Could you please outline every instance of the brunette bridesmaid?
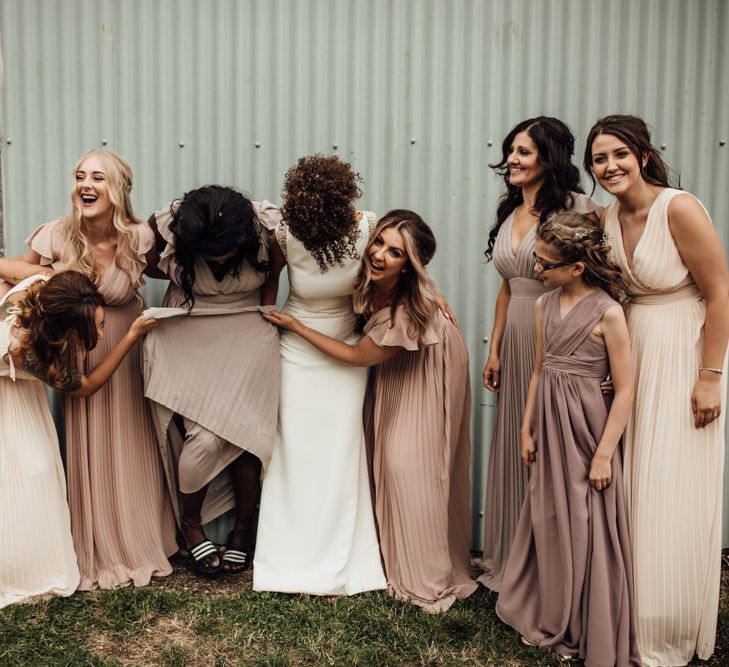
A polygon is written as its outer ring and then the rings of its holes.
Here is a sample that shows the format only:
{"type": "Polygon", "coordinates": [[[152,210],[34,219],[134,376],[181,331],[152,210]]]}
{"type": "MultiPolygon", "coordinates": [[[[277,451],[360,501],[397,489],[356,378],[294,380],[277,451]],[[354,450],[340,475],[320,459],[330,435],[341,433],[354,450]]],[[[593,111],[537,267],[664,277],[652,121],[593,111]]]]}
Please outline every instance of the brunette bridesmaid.
{"type": "Polygon", "coordinates": [[[497,591],[515,532],[528,481],[528,473],[519,460],[519,435],[529,381],[533,369],[535,340],[534,302],[546,289],[538,279],[532,258],[537,226],[542,225],[555,213],[562,210],[591,214],[596,221],[600,207],[581,191],[579,170],[570,162],[574,149],[574,138],[568,127],[556,118],[541,116],[522,121],[511,130],[502,143],[502,160],[491,167],[504,179],[506,190],[498,205],[495,224],[490,231],[486,257],[493,260],[503,282],[497,298],[489,354],[483,373],[483,383],[488,390],[499,393],[496,419],[489,455],[485,508],[483,567],[485,572],[478,580],[491,589],[497,591]]]}
{"type": "Polygon", "coordinates": [[[726,396],[727,344],[729,337],[729,271],[720,238],[704,206],[694,196],[671,187],[666,166],[651,140],[645,121],[634,116],[612,115],[597,121],[588,137],[584,162],[592,177],[616,199],[603,214],[604,229],[613,240],[614,257],[626,276],[631,302],[627,320],[636,375],[635,399],[624,437],[626,497],[635,579],[636,633],[641,658],[645,666],[685,666],[695,655],[706,661],[714,651],[720,588],[722,495],[726,396]]]}

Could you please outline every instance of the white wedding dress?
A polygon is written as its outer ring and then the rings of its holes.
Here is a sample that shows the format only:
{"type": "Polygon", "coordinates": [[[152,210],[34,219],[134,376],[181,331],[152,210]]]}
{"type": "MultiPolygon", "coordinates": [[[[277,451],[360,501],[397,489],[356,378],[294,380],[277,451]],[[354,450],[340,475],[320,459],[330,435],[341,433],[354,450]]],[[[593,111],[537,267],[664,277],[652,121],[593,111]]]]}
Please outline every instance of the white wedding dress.
{"type": "MultiPolygon", "coordinates": [[[[253,590],[343,596],[386,587],[374,521],[366,458],[362,413],[368,369],[352,367],[331,360],[294,333],[281,332],[282,371],[278,429],[270,466],[263,483],[253,575],[253,590]]],[[[344,266],[335,265],[322,273],[316,260],[282,223],[275,233],[288,262],[290,292],[284,310],[318,331],[352,344],[358,340],[351,300],[354,280],[361,260],[345,258],[344,266]]],[[[356,246],[359,256],[363,253],[375,217],[371,214],[360,215],[356,246]]]]}
{"type": "Polygon", "coordinates": [[[21,282],[0,300],[0,608],[41,594],[52,593],[68,597],[76,590],[80,577],[72,540],[64,474],[59,452],[59,446],[43,383],[34,376],[14,365],[7,355],[14,321],[13,306],[5,303],[8,295],[24,290],[42,276],[34,276],[21,282]]]}

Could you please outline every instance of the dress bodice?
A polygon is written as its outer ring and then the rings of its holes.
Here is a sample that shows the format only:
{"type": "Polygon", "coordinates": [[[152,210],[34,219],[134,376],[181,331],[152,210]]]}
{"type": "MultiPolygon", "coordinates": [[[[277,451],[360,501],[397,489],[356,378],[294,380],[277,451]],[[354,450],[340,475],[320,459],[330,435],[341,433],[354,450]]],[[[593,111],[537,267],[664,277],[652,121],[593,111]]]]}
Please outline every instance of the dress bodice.
{"type": "MultiPolygon", "coordinates": [[[[226,274],[219,282],[203,257],[197,257],[194,265],[195,279],[193,290],[197,305],[207,304],[233,304],[240,305],[259,302],[259,290],[266,277],[265,273],[259,272],[245,261],[238,275],[226,274]]],[[[170,228],[173,202],[155,212],[156,228],[166,243],[161,253],[158,267],[165,272],[175,286],[180,288],[177,272],[178,265],[175,259],[175,236],[170,228]]],[[[257,259],[262,262],[268,261],[268,246],[270,230],[280,221],[279,208],[267,201],[252,202],[257,215],[257,229],[260,241],[257,259]]]]}
{"type": "MultiPolygon", "coordinates": [[[[71,267],[62,267],[61,262],[62,254],[66,239],[66,223],[62,218],[38,227],[26,241],[26,244],[40,255],[40,264],[44,266],[53,266],[58,269],[71,267]]],[[[107,306],[120,306],[128,304],[138,299],[138,293],[128,273],[114,261],[105,271],[101,278],[97,287],[104,298],[107,306]]],[[[146,264],[146,255],[152,248],[154,241],[154,235],[151,229],[145,224],[139,223],[132,227],[136,242],[136,255],[143,268],[146,264]]]]}
{"type": "Polygon", "coordinates": [[[361,258],[367,245],[375,216],[369,212],[362,212],[359,216],[356,229],[357,237],[355,241],[357,257],[345,257],[342,264],[335,264],[322,272],[315,258],[291,232],[285,223],[277,232],[277,236],[285,238],[282,249],[286,256],[289,276],[290,291],[289,305],[306,303],[311,310],[340,306],[351,312],[351,296],[354,290],[354,280],[360,268],[361,258]]]}
{"type": "Polygon", "coordinates": [[[603,316],[607,309],[618,304],[607,293],[600,289],[596,289],[584,296],[563,317],[560,312],[560,287],[542,297],[543,357],[543,368],[565,373],[601,379],[607,375],[609,368],[607,350],[603,340],[592,335],[592,331],[603,316]]]}
{"type": "MultiPolygon", "coordinates": [[[[513,211],[502,224],[497,235],[493,250],[493,262],[502,279],[509,281],[518,294],[522,289],[526,289],[530,298],[535,298],[546,291],[542,286],[534,270],[533,254],[535,250],[536,234],[536,225],[532,226],[520,243],[516,253],[512,252],[512,229],[515,215],[513,211]],[[526,279],[536,281],[532,286],[522,280],[513,279],[526,279]]],[[[580,213],[587,214],[594,212],[598,215],[602,208],[588,196],[580,193],[571,193],[573,198],[573,205],[570,210],[580,213]]]]}
{"type": "Polygon", "coordinates": [[[605,230],[612,240],[611,244],[613,257],[621,267],[629,289],[630,296],[639,298],[644,296],[682,294],[697,296],[698,290],[688,268],[682,260],[670,231],[668,223],[668,206],[675,196],[688,193],[666,187],[656,198],[649,210],[644,230],[634,250],[632,267],[629,263],[625,251],[619,214],[621,205],[615,200],[607,209],[605,221],[605,230]]]}

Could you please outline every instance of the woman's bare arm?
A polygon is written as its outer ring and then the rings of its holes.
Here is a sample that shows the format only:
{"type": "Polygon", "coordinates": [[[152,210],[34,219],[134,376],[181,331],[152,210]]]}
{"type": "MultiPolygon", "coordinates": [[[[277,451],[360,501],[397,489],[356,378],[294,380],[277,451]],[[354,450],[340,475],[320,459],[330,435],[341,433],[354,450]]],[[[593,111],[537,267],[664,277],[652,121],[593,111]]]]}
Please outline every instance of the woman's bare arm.
{"type": "Polygon", "coordinates": [[[269,321],[300,336],[323,353],[336,360],[349,365],[364,367],[377,365],[386,361],[402,350],[400,347],[378,346],[367,334],[359,340],[357,344],[351,345],[325,335],[306,326],[293,316],[275,310],[263,316],[269,321]]]}

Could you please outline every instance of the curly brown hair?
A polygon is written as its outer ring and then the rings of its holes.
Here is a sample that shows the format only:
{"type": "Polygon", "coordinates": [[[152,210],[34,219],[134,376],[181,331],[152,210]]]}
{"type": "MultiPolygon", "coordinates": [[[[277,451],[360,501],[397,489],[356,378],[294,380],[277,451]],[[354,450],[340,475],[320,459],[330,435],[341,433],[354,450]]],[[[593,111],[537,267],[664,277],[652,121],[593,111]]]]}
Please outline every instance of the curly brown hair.
{"type": "Polygon", "coordinates": [[[354,201],[362,195],[358,184],[363,182],[359,174],[353,171],[351,165],[334,156],[316,154],[300,158],[287,172],[282,192],[283,204],[281,212],[292,233],[315,258],[322,273],[335,264],[343,265],[345,258],[360,259],[356,249],[356,242],[359,236],[354,201]]]}
{"type": "Polygon", "coordinates": [[[538,226],[536,233],[538,239],[551,245],[556,251],[560,259],[567,262],[582,262],[586,267],[581,277],[588,286],[601,288],[624,306],[628,302],[628,288],[620,267],[611,257],[611,248],[607,234],[588,216],[570,211],[555,214],[546,225],[538,226]]]}
{"type": "Polygon", "coordinates": [[[98,333],[95,320],[95,308],[104,305],[104,300],[92,281],[82,273],[72,270],[66,270],[53,275],[45,282],[38,281],[29,287],[18,303],[16,319],[17,343],[14,347],[27,368],[41,377],[55,388],[64,391],[69,382],[69,374],[75,370],[75,356],[79,349],[92,350],[98,342],[98,333]]]}

